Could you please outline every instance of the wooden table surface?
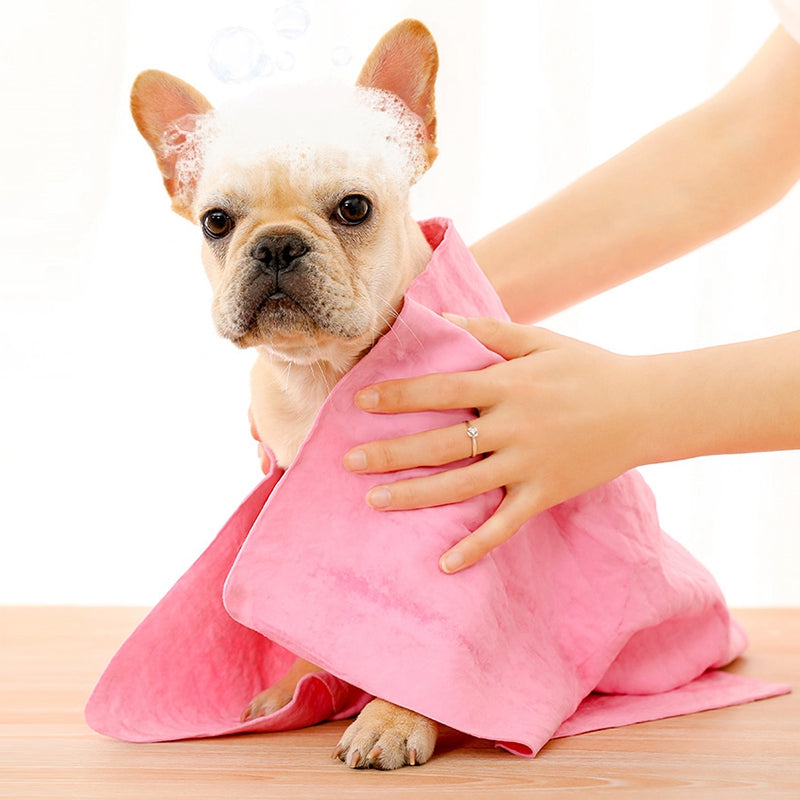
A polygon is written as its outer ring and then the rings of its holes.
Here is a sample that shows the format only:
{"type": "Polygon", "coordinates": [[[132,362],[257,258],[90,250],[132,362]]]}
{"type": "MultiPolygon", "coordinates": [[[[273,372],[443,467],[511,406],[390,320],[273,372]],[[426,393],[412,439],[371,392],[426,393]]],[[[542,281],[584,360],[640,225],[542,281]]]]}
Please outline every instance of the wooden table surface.
{"type": "Polygon", "coordinates": [[[797,687],[793,694],[736,707],[556,740],[548,744],[535,759],[525,759],[494,749],[491,744],[447,730],[429,764],[391,773],[349,770],[328,756],[346,723],[330,723],[300,731],[161,744],[128,744],[105,738],[86,728],[81,712],[87,696],[109,657],[146,611],[124,608],[0,607],[0,798],[145,798],[149,800],[294,798],[313,800],[360,798],[509,798],[536,797],[687,798],[800,799],[800,609],[744,610],[735,613],[750,633],[751,647],[732,670],[797,687]]]}

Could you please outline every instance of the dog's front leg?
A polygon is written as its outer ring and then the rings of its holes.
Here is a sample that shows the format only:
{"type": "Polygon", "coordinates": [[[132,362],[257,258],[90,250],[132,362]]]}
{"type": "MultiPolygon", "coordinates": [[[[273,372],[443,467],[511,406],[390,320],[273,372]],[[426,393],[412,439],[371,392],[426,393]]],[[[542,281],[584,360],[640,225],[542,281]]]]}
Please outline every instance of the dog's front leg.
{"type": "Polygon", "coordinates": [[[438,727],[436,723],[417,713],[377,698],[367,704],[354,722],[347,728],[333,754],[333,758],[338,758],[352,768],[374,767],[385,770],[424,763],[432,756],[438,733],[438,727]]]}
{"type": "Polygon", "coordinates": [[[309,674],[324,671],[310,662],[298,658],[286,674],[274,684],[254,698],[241,714],[241,722],[272,714],[287,705],[292,699],[297,685],[302,677],[309,674]]]}

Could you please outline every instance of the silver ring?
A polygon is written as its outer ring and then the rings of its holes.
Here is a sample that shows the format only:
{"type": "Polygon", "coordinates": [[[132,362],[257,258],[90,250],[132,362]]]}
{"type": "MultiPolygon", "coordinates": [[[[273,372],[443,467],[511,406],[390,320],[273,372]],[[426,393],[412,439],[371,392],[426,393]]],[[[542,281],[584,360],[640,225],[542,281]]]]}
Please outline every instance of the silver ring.
{"type": "Polygon", "coordinates": [[[471,457],[473,458],[478,455],[478,445],[477,441],[478,435],[478,429],[469,421],[464,421],[467,427],[466,432],[471,441],[471,457]]]}

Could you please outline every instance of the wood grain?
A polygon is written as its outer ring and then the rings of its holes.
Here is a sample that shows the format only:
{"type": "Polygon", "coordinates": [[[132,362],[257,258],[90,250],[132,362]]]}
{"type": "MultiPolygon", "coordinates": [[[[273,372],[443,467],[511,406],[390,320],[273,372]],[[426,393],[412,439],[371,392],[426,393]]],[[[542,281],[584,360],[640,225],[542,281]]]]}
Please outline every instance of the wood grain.
{"type": "MultiPolygon", "coordinates": [[[[330,723],[301,731],[149,745],[119,743],[91,732],[83,722],[82,709],[91,687],[115,649],[146,612],[141,608],[42,608],[0,607],[0,798],[150,799],[294,798],[312,800],[397,797],[446,799],[547,797],[672,798],[758,798],[800,798],[800,693],[736,707],[552,741],[535,759],[522,759],[453,731],[445,731],[433,759],[427,765],[389,773],[351,771],[328,757],[346,723],[330,723]]],[[[747,655],[732,667],[734,671],[800,687],[800,609],[737,611],[752,640],[747,655]]]]}

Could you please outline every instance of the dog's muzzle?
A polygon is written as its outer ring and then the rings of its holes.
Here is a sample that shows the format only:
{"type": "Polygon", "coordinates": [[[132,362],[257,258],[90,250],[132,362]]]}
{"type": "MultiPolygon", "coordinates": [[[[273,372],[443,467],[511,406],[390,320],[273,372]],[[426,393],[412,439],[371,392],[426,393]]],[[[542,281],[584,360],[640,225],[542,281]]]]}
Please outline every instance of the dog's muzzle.
{"type": "Polygon", "coordinates": [[[343,276],[328,269],[325,252],[316,246],[314,240],[291,231],[263,233],[245,247],[239,259],[228,264],[223,271],[225,281],[218,291],[214,306],[215,323],[220,334],[242,348],[270,341],[273,345],[280,337],[317,336],[321,331],[339,338],[352,338],[364,335],[373,320],[368,302],[361,302],[357,289],[352,287],[343,276]]]}
{"type": "Polygon", "coordinates": [[[262,235],[247,248],[245,257],[239,262],[230,266],[230,279],[215,302],[215,321],[220,334],[238,344],[246,335],[269,330],[287,330],[307,327],[310,323],[306,306],[313,301],[314,289],[309,280],[308,258],[313,248],[297,233],[262,235]]]}

